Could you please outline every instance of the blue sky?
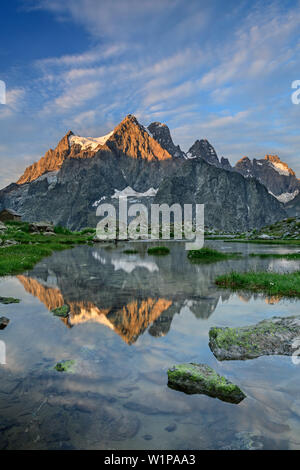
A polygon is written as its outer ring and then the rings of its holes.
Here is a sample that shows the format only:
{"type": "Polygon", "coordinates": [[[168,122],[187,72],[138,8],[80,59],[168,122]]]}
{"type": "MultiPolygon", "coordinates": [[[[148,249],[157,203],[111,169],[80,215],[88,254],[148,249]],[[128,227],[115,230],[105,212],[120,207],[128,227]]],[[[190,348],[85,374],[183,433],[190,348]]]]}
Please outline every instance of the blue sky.
{"type": "Polygon", "coordinates": [[[168,123],[176,144],[187,150],[197,138],[207,138],[215,147],[219,156],[225,156],[233,163],[243,156],[262,158],[266,153],[277,154],[300,175],[300,136],[299,131],[300,105],[291,104],[292,82],[300,79],[300,5],[299,1],[167,0],[12,0],[1,3],[0,50],[0,79],[7,83],[7,105],[0,105],[0,151],[1,163],[0,188],[17,179],[28,165],[37,160],[70,129],[75,133],[86,136],[100,136],[107,133],[128,113],[134,113],[145,126],[155,120],[168,123]]]}

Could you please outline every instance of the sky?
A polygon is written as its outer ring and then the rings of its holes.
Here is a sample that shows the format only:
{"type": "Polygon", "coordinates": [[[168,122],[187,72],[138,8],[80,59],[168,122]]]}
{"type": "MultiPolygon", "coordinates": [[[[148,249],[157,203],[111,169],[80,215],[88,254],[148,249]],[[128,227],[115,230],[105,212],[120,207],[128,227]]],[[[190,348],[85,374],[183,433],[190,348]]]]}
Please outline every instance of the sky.
{"type": "Polygon", "coordinates": [[[134,114],[142,124],[147,125],[154,121],[165,122],[170,128],[174,141],[186,152],[196,139],[207,138],[220,156],[228,157],[232,164],[245,155],[251,158],[262,158],[266,154],[276,154],[300,175],[300,106],[292,103],[292,82],[300,79],[300,1],[209,0],[11,0],[0,4],[0,79],[6,83],[6,104],[0,104],[0,189],[19,178],[26,167],[41,157],[50,148],[55,148],[59,140],[70,130],[79,135],[96,137],[107,134],[129,113],[134,114]]]}

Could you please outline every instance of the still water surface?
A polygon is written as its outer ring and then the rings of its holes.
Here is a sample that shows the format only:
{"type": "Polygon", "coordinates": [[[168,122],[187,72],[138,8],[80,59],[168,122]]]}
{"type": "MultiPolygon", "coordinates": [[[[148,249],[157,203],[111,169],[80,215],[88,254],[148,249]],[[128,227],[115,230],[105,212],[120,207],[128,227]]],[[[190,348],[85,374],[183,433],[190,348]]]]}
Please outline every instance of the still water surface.
{"type": "Polygon", "coordinates": [[[147,243],[129,243],[140,252],[134,256],[122,253],[129,245],[81,247],[59,252],[37,264],[33,270],[16,277],[1,278],[0,295],[19,297],[21,304],[0,305],[0,314],[10,318],[9,326],[0,333],[0,340],[5,341],[7,350],[7,365],[0,365],[0,449],[245,449],[300,449],[300,365],[294,365],[290,357],[264,357],[253,360],[218,362],[208,347],[208,331],[213,326],[241,326],[255,323],[265,318],[299,314],[300,301],[256,296],[241,292],[237,294],[215,287],[214,280],[217,275],[233,270],[243,271],[264,269],[281,272],[299,270],[298,261],[251,258],[249,252],[291,252],[293,248],[217,242],[209,241],[208,245],[224,250],[242,252],[243,258],[210,264],[193,264],[187,258],[184,243],[170,242],[171,255],[160,257],[147,255],[147,243]],[[227,403],[202,395],[190,396],[167,388],[167,368],[181,362],[206,363],[241,387],[248,397],[238,405],[227,403]],[[59,373],[53,369],[56,363],[68,359],[76,360],[76,372],[72,374],[59,373]],[[68,321],[54,317],[49,310],[69,303],[71,311],[68,321]]]}

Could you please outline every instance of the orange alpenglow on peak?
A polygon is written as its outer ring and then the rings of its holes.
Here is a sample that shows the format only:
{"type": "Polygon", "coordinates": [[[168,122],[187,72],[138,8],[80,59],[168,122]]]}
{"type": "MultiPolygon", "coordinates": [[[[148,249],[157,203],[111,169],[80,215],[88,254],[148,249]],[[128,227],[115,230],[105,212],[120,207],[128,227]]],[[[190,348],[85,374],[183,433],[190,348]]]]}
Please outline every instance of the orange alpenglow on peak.
{"type": "Polygon", "coordinates": [[[118,150],[124,154],[133,158],[139,158],[149,160],[165,160],[173,158],[169,153],[169,152],[162,148],[160,144],[152,137],[151,137],[147,131],[138,121],[134,115],[128,114],[123,120],[114,130],[112,136],[106,144],[111,148],[110,144],[114,143],[118,150]]]}
{"type": "Polygon", "coordinates": [[[295,172],[291,169],[290,169],[288,165],[279,158],[278,155],[267,155],[269,154],[265,155],[264,159],[269,161],[269,162],[273,164],[273,165],[278,171],[282,171],[284,173],[295,176],[295,172]]]}
{"type": "Polygon", "coordinates": [[[138,158],[145,159],[150,161],[171,159],[172,157],[168,151],[162,148],[159,144],[138,121],[134,115],[129,114],[123,120],[113,131],[106,135],[98,138],[87,137],[87,138],[75,135],[70,131],[64,136],[55,149],[48,150],[45,155],[37,162],[29,166],[21,177],[17,182],[18,185],[29,183],[37,179],[44,174],[51,172],[58,171],[66,159],[76,158],[81,159],[93,158],[99,150],[112,151],[117,151],[133,158],[138,158]]]}
{"type": "Polygon", "coordinates": [[[74,134],[70,130],[61,140],[55,150],[49,149],[43,157],[37,162],[26,168],[25,172],[22,176],[17,182],[17,184],[23,184],[28,183],[35,180],[43,174],[49,172],[56,171],[60,168],[64,161],[67,157],[69,153],[70,148],[69,143],[69,137],[74,134]]]}

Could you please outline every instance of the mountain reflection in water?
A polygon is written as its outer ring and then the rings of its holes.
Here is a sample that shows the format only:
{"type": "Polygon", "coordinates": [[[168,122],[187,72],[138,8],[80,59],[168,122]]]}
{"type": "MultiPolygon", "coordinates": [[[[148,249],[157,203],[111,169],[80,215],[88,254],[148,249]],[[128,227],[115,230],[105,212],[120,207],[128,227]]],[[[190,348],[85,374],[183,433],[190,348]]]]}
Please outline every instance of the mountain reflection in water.
{"type": "MultiPolygon", "coordinates": [[[[147,255],[145,244],[138,244],[139,254],[127,256],[118,248],[108,249],[101,246],[94,248],[80,247],[55,254],[36,265],[34,269],[25,275],[17,276],[27,292],[36,297],[50,310],[66,304],[70,306],[69,318],[60,320],[69,327],[89,322],[99,323],[115,331],[128,345],[132,344],[148,329],[149,334],[157,337],[166,335],[170,329],[174,315],[179,314],[183,307],[188,308],[197,318],[207,319],[215,310],[220,300],[227,301],[231,294],[214,286],[213,281],[216,276],[230,270],[231,260],[211,265],[187,263],[185,248],[179,249],[176,245],[176,256],[152,257],[147,255]]],[[[234,262],[241,269],[249,269],[260,264],[266,265],[266,261],[247,257],[234,262]]],[[[247,303],[252,297],[251,293],[243,293],[238,296],[247,303]]],[[[278,297],[266,298],[267,303],[280,302],[278,297]]]]}

